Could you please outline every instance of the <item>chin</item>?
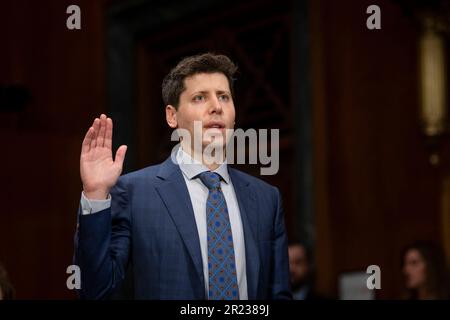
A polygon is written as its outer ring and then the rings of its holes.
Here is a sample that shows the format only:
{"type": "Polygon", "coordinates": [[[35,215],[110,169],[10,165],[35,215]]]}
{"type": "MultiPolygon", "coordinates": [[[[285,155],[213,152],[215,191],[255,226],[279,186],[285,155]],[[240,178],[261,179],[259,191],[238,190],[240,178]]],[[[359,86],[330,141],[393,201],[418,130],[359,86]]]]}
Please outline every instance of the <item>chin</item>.
{"type": "Polygon", "coordinates": [[[223,148],[227,145],[222,141],[203,141],[203,150],[205,150],[205,148],[214,149],[218,149],[223,148]]]}

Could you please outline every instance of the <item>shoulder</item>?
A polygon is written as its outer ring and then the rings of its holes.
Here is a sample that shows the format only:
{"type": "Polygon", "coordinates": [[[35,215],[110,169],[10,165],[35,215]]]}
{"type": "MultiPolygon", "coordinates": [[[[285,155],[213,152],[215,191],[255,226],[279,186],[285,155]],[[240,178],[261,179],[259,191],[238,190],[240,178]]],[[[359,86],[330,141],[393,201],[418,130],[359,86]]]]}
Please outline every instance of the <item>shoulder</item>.
{"type": "Polygon", "coordinates": [[[158,164],[154,165],[148,166],[138,170],[132,171],[121,176],[121,178],[128,180],[132,180],[139,179],[143,177],[156,177],[161,167],[161,164],[158,164]]]}
{"type": "Polygon", "coordinates": [[[134,185],[144,183],[155,183],[159,181],[158,176],[161,170],[163,163],[153,165],[137,170],[121,175],[118,182],[120,184],[129,185],[127,186],[134,185]]]}

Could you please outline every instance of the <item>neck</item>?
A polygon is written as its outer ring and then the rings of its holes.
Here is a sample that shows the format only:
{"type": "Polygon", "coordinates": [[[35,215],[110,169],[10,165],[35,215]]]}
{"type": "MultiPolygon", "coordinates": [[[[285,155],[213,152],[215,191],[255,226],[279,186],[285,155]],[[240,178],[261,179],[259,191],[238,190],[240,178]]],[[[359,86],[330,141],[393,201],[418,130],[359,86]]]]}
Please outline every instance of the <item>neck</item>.
{"type": "MultiPolygon", "coordinates": [[[[184,147],[182,143],[181,146],[184,152],[186,152],[189,156],[195,160],[200,162],[205,166],[211,171],[212,171],[218,168],[223,162],[217,161],[215,160],[217,160],[214,156],[214,154],[211,156],[206,155],[203,147],[202,154],[200,154],[193,149],[188,147],[184,147]]],[[[223,151],[223,157],[219,157],[226,160],[225,152],[226,148],[224,147],[222,153],[223,151]]]]}
{"type": "Polygon", "coordinates": [[[221,164],[221,163],[212,162],[208,162],[204,161],[205,162],[202,162],[204,166],[205,166],[211,171],[213,171],[217,169],[221,164]]]}
{"type": "Polygon", "coordinates": [[[427,288],[423,287],[417,290],[417,298],[420,300],[430,300],[435,298],[435,297],[427,288]]]}

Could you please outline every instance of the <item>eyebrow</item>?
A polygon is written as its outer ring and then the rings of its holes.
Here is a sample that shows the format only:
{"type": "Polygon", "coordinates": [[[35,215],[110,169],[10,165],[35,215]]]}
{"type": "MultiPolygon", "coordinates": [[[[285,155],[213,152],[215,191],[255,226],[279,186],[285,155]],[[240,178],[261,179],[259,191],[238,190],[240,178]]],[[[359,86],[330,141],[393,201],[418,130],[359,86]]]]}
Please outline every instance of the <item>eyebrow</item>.
{"type": "MultiPolygon", "coordinates": [[[[228,91],[224,90],[216,90],[218,91],[214,91],[219,94],[223,94],[225,93],[230,95],[232,94],[228,91]]],[[[209,94],[209,91],[204,91],[204,90],[202,91],[196,91],[191,95],[195,95],[200,93],[201,94],[209,94]]]]}

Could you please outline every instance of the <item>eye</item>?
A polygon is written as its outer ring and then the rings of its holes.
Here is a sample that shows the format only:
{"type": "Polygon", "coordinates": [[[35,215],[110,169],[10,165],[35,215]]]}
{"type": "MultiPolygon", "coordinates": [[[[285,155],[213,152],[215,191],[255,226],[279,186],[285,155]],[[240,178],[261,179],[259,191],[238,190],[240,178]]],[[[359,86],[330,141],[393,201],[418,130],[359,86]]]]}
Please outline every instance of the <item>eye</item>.
{"type": "Polygon", "coordinates": [[[226,102],[228,102],[230,98],[229,97],[228,95],[224,94],[219,96],[219,100],[226,102]]]}
{"type": "Polygon", "coordinates": [[[193,97],[193,101],[196,102],[200,102],[204,100],[204,96],[202,95],[197,95],[193,97]]]}

